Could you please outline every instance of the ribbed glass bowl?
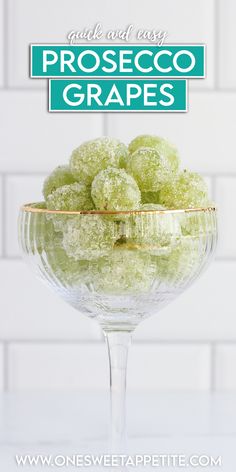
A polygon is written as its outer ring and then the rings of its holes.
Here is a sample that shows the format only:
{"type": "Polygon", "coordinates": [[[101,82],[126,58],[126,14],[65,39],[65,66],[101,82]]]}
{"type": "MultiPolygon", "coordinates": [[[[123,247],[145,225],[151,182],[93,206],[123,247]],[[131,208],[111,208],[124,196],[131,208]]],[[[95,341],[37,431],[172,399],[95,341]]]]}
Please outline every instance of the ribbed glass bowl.
{"type": "Polygon", "coordinates": [[[210,261],[215,249],[217,234],[215,208],[158,211],[154,210],[113,213],[93,211],[89,212],[72,212],[50,211],[40,207],[40,204],[29,204],[22,207],[19,220],[19,238],[23,253],[40,278],[50,286],[69,303],[88,316],[97,320],[105,330],[132,330],[145,318],[157,312],[189,286],[199,275],[210,261]]]}

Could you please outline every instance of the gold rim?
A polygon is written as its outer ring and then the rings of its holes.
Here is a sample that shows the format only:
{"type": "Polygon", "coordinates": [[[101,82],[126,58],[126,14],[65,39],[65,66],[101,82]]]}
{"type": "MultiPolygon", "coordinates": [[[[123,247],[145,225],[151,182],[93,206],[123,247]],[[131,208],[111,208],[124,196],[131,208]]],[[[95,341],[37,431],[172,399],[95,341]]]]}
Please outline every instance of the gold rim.
{"type": "Polygon", "coordinates": [[[217,210],[216,207],[195,208],[179,209],[157,210],[139,210],[117,211],[101,211],[97,210],[83,211],[74,211],[52,210],[33,207],[31,205],[37,205],[37,203],[29,203],[22,206],[21,209],[22,211],[36,213],[58,214],[73,215],[79,215],[83,214],[88,215],[88,214],[105,215],[129,214],[155,214],[178,213],[202,212],[213,212],[217,210]]]}

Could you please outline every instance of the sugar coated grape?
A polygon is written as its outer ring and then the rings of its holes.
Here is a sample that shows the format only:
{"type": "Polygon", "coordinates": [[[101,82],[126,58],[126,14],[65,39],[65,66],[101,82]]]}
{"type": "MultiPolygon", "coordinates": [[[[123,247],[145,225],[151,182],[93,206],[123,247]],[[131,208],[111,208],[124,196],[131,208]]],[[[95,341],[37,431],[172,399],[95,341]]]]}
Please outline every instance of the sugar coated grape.
{"type": "Polygon", "coordinates": [[[131,154],[141,147],[155,148],[168,160],[170,165],[173,172],[177,172],[179,167],[180,161],[177,148],[167,140],[158,136],[152,135],[141,135],[134,138],[129,145],[129,151],[131,154]]]}
{"type": "Polygon", "coordinates": [[[72,184],[75,182],[75,178],[73,177],[71,172],[69,166],[58,166],[58,167],[54,169],[52,173],[46,178],[43,187],[43,195],[45,199],[58,188],[63,186],[66,185],[72,184]]]}
{"type": "Polygon", "coordinates": [[[179,243],[181,236],[181,230],[178,218],[170,212],[165,212],[166,208],[160,205],[152,204],[144,204],[139,209],[148,213],[138,213],[133,216],[133,225],[130,236],[132,241],[138,249],[153,255],[159,255],[168,253],[179,243]],[[165,211],[162,214],[161,211],[165,211]]]}
{"type": "Polygon", "coordinates": [[[167,159],[160,154],[158,150],[154,148],[143,147],[138,149],[132,154],[129,157],[127,165],[127,170],[134,178],[137,182],[141,191],[144,192],[158,192],[161,188],[167,181],[171,179],[172,171],[169,163],[167,159]]]}
{"type": "Polygon", "coordinates": [[[137,251],[133,251],[118,249],[114,249],[109,257],[105,257],[98,260],[94,269],[92,283],[95,290],[100,293],[123,294],[129,294],[146,292],[151,286],[154,281],[156,273],[156,266],[149,255],[145,254],[145,255],[137,251]]]}
{"type": "Polygon", "coordinates": [[[78,181],[83,181],[87,184],[90,185],[97,174],[102,170],[110,166],[118,168],[121,167],[125,167],[128,153],[126,146],[118,140],[110,137],[102,137],[84,143],[74,150],[71,156],[70,163],[71,172],[78,181]]]}
{"type": "Polygon", "coordinates": [[[62,244],[52,247],[54,248],[48,248],[46,252],[48,265],[53,273],[53,279],[60,282],[64,285],[72,286],[76,286],[80,284],[85,284],[87,280],[89,271],[89,265],[87,261],[80,261],[68,256],[65,250],[64,251],[62,244]]]}
{"type": "Polygon", "coordinates": [[[77,215],[70,220],[68,222],[64,231],[63,240],[63,246],[68,256],[72,257],[76,260],[92,260],[106,255],[111,251],[118,236],[117,231],[117,226],[115,222],[111,221],[102,215],[91,214],[89,215],[77,215]]]}
{"type": "Polygon", "coordinates": [[[185,170],[174,179],[170,181],[161,189],[160,194],[160,203],[164,205],[168,208],[174,209],[189,208],[207,207],[209,203],[208,191],[207,186],[204,180],[199,174],[191,172],[185,170]]]}
{"type": "Polygon", "coordinates": [[[67,214],[59,213],[47,213],[46,218],[52,222],[54,227],[55,232],[63,232],[68,220],[72,218],[72,216],[67,214]]]}
{"type": "Polygon", "coordinates": [[[137,184],[133,177],[126,173],[125,169],[108,168],[108,169],[101,171],[95,178],[92,183],[92,187],[91,194],[96,208],[100,210],[117,211],[137,209],[139,206],[141,198],[141,194],[137,184]]]}
{"type": "Polygon", "coordinates": [[[69,185],[65,185],[56,189],[52,194],[50,194],[46,200],[47,208],[50,210],[73,211],[92,210],[94,207],[91,197],[90,188],[83,183],[77,183],[79,182],[69,185]]]}
{"type": "Polygon", "coordinates": [[[204,237],[208,234],[216,232],[215,220],[212,216],[211,212],[206,211],[196,212],[185,212],[181,219],[181,227],[183,235],[187,236],[198,237],[204,237]]]}
{"type": "MultiPolygon", "coordinates": [[[[46,247],[53,247],[53,244],[56,243],[55,236],[56,236],[52,222],[47,219],[46,213],[42,212],[33,212],[30,216],[30,221],[28,225],[27,224],[28,230],[27,237],[24,239],[29,246],[28,250],[34,254],[38,253],[42,254],[46,247]]],[[[37,204],[37,208],[41,208],[41,204],[37,204]]],[[[33,204],[32,207],[36,207],[33,204]]]]}
{"type": "Polygon", "coordinates": [[[198,242],[193,239],[183,237],[180,244],[173,249],[169,255],[159,256],[161,257],[156,257],[157,269],[157,276],[159,280],[174,286],[184,284],[195,275],[200,268],[202,260],[203,254],[200,253],[199,248],[198,242]]]}
{"type": "Polygon", "coordinates": [[[46,202],[42,201],[44,202],[39,202],[30,204],[30,207],[37,209],[46,209],[46,202]]]}
{"type": "Polygon", "coordinates": [[[159,192],[142,192],[141,195],[141,200],[142,204],[158,204],[159,202],[159,192]]]}

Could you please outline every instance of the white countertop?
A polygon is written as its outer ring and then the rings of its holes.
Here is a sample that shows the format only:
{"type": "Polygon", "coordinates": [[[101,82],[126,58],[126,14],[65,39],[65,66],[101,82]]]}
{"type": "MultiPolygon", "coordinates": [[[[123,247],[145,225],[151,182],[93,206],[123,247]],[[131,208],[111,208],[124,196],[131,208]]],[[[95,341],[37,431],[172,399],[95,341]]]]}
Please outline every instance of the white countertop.
{"type": "MultiPolygon", "coordinates": [[[[194,470],[236,472],[236,394],[176,393],[169,393],[143,394],[128,394],[128,438],[127,453],[132,454],[206,454],[215,457],[222,456],[222,467],[188,468],[194,470]]],[[[0,398],[0,471],[9,472],[20,470],[51,470],[51,467],[17,467],[14,458],[16,454],[50,454],[54,455],[67,454],[81,454],[85,453],[94,454],[107,451],[109,400],[108,395],[103,394],[81,393],[20,393],[16,394],[3,394],[0,398]]],[[[59,467],[58,470],[82,470],[81,468],[59,467]]],[[[185,470],[176,468],[158,468],[155,470],[185,470]]],[[[85,468],[90,472],[93,468],[85,468]]]]}

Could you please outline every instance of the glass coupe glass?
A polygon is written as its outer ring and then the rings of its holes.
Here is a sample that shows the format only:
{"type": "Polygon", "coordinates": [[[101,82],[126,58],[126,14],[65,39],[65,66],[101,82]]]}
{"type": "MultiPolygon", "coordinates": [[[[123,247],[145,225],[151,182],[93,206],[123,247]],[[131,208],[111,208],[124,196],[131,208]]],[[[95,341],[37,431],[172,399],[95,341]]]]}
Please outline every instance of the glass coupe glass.
{"type": "Polygon", "coordinates": [[[49,211],[40,204],[26,204],[21,208],[19,220],[19,239],[24,255],[39,277],[76,309],[90,317],[96,319],[101,326],[107,342],[110,366],[112,444],[114,450],[122,450],[125,437],[125,401],[127,356],[132,332],[141,321],[157,312],[181,293],[197,278],[209,262],[214,252],[217,238],[216,212],[214,207],[196,209],[131,211],[123,212],[92,212],[49,211]]]}

